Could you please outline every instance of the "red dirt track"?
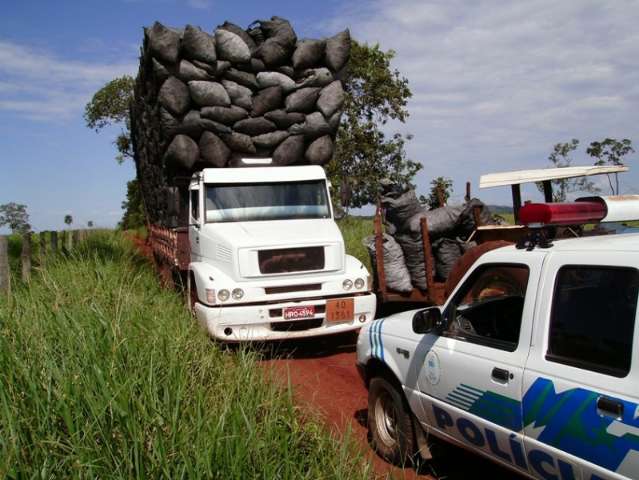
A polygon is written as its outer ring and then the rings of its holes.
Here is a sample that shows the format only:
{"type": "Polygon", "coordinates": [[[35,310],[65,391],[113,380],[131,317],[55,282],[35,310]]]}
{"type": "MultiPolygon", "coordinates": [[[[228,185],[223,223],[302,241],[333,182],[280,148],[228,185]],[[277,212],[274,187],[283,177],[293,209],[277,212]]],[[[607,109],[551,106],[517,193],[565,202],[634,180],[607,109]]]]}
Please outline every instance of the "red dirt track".
{"type": "Polygon", "coordinates": [[[471,478],[517,479],[521,477],[474,454],[439,442],[433,451],[437,458],[419,472],[409,467],[404,469],[391,465],[373,453],[368,444],[366,423],[367,411],[367,391],[357,372],[355,365],[356,356],[355,351],[356,334],[347,334],[277,343],[275,350],[276,359],[264,360],[264,364],[273,369],[284,384],[291,383],[295,399],[299,406],[319,415],[331,429],[339,434],[350,431],[363,450],[369,452],[376,475],[381,478],[388,476],[395,479],[438,479],[465,480],[471,478]]]}
{"type": "MultiPolygon", "coordinates": [[[[264,367],[270,369],[284,386],[290,383],[299,406],[324,420],[328,428],[340,435],[350,430],[364,452],[369,452],[376,478],[413,479],[436,479],[465,480],[470,478],[517,479],[521,477],[474,454],[440,443],[436,444],[433,452],[436,458],[418,472],[409,467],[405,469],[391,465],[373,453],[368,444],[366,423],[367,411],[367,391],[355,368],[355,352],[356,334],[351,333],[316,338],[275,343],[264,349],[266,358],[263,362],[264,367]]],[[[131,235],[131,239],[140,253],[155,264],[150,246],[144,239],[131,235]]],[[[166,286],[171,273],[159,272],[161,280],[166,286]]]]}

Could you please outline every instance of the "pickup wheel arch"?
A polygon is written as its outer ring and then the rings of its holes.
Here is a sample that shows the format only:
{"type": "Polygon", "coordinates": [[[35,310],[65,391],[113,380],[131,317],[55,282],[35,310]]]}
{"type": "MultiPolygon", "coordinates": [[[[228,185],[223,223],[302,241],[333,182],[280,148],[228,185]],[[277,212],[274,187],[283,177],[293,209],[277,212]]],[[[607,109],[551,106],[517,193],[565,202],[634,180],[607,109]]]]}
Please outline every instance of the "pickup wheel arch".
{"type": "Polygon", "coordinates": [[[403,393],[402,389],[384,375],[372,377],[369,385],[368,406],[368,428],[372,445],[375,451],[386,460],[398,465],[404,465],[414,460],[417,444],[415,434],[412,414],[403,393]]]}
{"type": "Polygon", "coordinates": [[[454,265],[446,280],[444,289],[445,299],[447,300],[450,295],[455,289],[464,276],[481,256],[486,253],[495,249],[511,245],[513,243],[503,240],[496,240],[483,243],[471,248],[460,257],[454,265]]]}

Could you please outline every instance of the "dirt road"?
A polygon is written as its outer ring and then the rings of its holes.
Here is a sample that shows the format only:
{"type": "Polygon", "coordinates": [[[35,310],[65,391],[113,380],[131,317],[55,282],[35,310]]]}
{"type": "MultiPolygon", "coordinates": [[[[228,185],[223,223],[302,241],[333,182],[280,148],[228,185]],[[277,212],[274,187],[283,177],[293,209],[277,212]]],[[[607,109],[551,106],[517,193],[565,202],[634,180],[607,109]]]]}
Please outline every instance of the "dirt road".
{"type": "Polygon", "coordinates": [[[403,469],[392,466],[372,453],[368,445],[366,424],[367,400],[367,392],[357,372],[355,365],[355,335],[350,334],[307,340],[281,343],[276,350],[279,359],[265,360],[265,365],[276,370],[278,377],[284,382],[290,382],[293,388],[296,400],[301,407],[317,413],[324,419],[328,426],[340,434],[350,429],[364,450],[370,453],[376,473],[381,477],[388,475],[400,479],[405,478],[466,480],[470,478],[515,479],[523,478],[513,473],[469,452],[443,444],[437,444],[434,453],[437,459],[418,473],[413,469],[403,469]]]}

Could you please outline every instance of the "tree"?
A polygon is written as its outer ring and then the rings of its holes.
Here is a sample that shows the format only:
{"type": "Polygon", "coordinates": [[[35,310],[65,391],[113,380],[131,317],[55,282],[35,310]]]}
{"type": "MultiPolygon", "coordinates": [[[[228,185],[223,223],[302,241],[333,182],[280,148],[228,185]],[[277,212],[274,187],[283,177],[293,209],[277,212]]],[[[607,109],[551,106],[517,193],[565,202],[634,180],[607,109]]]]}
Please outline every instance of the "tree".
{"type": "Polygon", "coordinates": [[[91,100],[85,107],[84,118],[88,127],[98,132],[105,127],[111,125],[119,125],[123,128],[114,142],[118,152],[116,159],[120,164],[127,158],[133,158],[132,144],[131,140],[129,108],[133,99],[135,81],[131,76],[125,75],[109,82],[94,94],[91,100]]]}
{"type": "Polygon", "coordinates": [[[93,228],[94,224],[95,223],[91,220],[90,219],[87,223],[88,228],[93,228]]]}
{"type": "Polygon", "coordinates": [[[334,159],[327,167],[327,172],[334,187],[334,200],[345,208],[362,206],[376,201],[381,179],[386,178],[408,187],[416,172],[422,168],[421,164],[406,158],[405,142],[411,139],[410,135],[404,136],[398,133],[388,136],[382,129],[390,119],[404,123],[408,115],[406,108],[407,101],[412,95],[406,78],[397,70],[391,68],[390,63],[396,53],[391,50],[383,52],[377,44],[371,46],[353,41],[349,66],[344,78],[346,96],[341,124],[337,137],[334,159]]]}
{"type": "Polygon", "coordinates": [[[449,198],[453,190],[453,181],[449,178],[440,176],[431,181],[431,189],[428,198],[420,197],[420,201],[429,205],[431,209],[437,208],[446,205],[449,198]]]}
{"type": "Polygon", "coordinates": [[[138,181],[134,179],[127,183],[127,187],[126,200],[122,202],[122,208],[124,212],[123,218],[119,224],[119,227],[125,230],[131,229],[143,226],[145,225],[145,216],[143,207],[143,203],[138,181]]]}
{"type": "MultiPolygon", "coordinates": [[[[599,191],[595,184],[586,177],[581,177],[577,178],[552,180],[553,190],[553,202],[563,202],[566,200],[568,193],[579,191],[585,191],[595,193],[599,191]]],[[[570,166],[572,161],[571,155],[579,146],[579,139],[573,139],[569,142],[555,144],[551,153],[547,159],[556,167],[561,168],[570,166]]],[[[543,191],[543,185],[539,182],[537,186],[540,191],[543,191]]]]}
{"type": "Polygon", "coordinates": [[[72,215],[68,214],[64,216],[64,222],[65,224],[70,226],[73,222],[73,218],[72,215]]]}
{"type": "MultiPolygon", "coordinates": [[[[119,125],[123,128],[114,142],[118,153],[116,159],[120,164],[127,158],[133,158],[133,154],[130,127],[130,117],[129,112],[131,103],[133,99],[135,81],[132,77],[125,75],[109,82],[95,93],[91,101],[86,105],[84,116],[87,126],[97,132],[108,125],[119,125]]],[[[124,228],[132,228],[144,225],[144,219],[142,199],[136,179],[127,183],[127,198],[122,204],[124,212],[120,225],[124,228]]]]}
{"type": "Polygon", "coordinates": [[[29,216],[26,210],[26,205],[11,202],[6,204],[0,205],[0,227],[6,225],[11,229],[12,233],[25,233],[30,231],[31,227],[29,223],[29,216]]]}
{"type": "MultiPolygon", "coordinates": [[[[603,140],[591,142],[590,146],[586,150],[587,154],[596,159],[594,164],[599,166],[608,164],[617,166],[624,165],[624,157],[629,154],[635,152],[630,139],[623,139],[619,141],[613,138],[607,138],[603,140]]],[[[615,173],[615,186],[614,188],[608,175],[608,179],[612,194],[619,194],[619,187],[618,174],[615,173]]]]}

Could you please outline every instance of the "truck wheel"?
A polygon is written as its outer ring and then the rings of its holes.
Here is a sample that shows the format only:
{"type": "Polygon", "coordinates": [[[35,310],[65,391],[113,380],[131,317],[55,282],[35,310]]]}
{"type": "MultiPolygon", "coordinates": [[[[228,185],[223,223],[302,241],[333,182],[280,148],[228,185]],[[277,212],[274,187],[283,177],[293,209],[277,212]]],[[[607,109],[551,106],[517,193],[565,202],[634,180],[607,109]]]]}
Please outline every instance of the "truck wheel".
{"type": "Polygon", "coordinates": [[[403,465],[412,460],[416,449],[416,443],[413,430],[411,413],[402,393],[392,384],[383,377],[374,377],[369,383],[368,410],[368,426],[372,447],[381,457],[394,464],[403,465]]]}
{"type": "Polygon", "coordinates": [[[492,250],[513,244],[511,242],[500,240],[486,242],[471,248],[462,255],[453,266],[446,280],[444,289],[445,293],[445,299],[447,299],[456,287],[466,273],[480,256],[492,250]]]}

